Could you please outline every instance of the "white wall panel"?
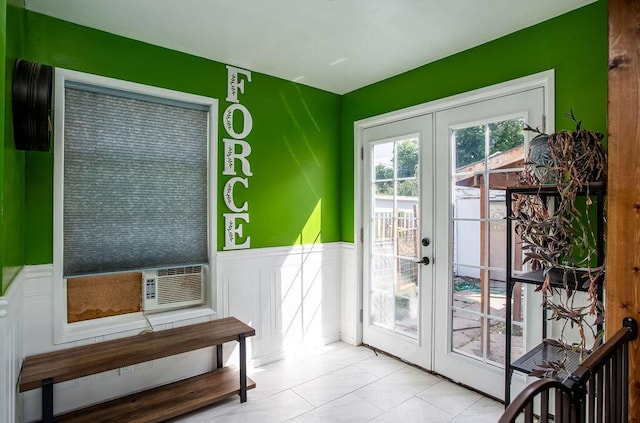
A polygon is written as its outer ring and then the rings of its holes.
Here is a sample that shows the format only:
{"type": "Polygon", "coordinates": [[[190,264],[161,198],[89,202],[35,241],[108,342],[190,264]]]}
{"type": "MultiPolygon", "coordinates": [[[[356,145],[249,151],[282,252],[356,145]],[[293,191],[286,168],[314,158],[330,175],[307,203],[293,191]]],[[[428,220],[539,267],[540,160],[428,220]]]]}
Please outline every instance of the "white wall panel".
{"type": "Polygon", "coordinates": [[[32,266],[25,268],[24,275],[24,289],[22,301],[22,310],[24,321],[24,328],[26,333],[24,337],[24,347],[25,355],[33,355],[65,347],[64,345],[54,346],[53,335],[53,270],[51,265],[43,265],[41,266],[32,266]]]}
{"type": "MultiPolygon", "coordinates": [[[[256,336],[248,339],[248,357],[255,366],[277,360],[288,354],[296,354],[306,349],[340,340],[341,325],[345,322],[340,316],[345,307],[341,307],[342,256],[346,244],[336,243],[293,247],[283,247],[219,252],[217,256],[217,275],[222,291],[222,315],[236,317],[256,328],[256,336]]],[[[18,281],[14,281],[9,291],[14,297],[11,303],[0,300],[0,314],[6,309],[8,314],[0,317],[0,339],[10,332],[6,328],[10,316],[13,336],[19,338],[13,343],[0,343],[1,383],[0,410],[5,410],[9,418],[0,421],[34,421],[40,418],[40,389],[20,394],[18,409],[3,406],[12,399],[6,387],[15,387],[20,364],[24,356],[136,334],[132,331],[88,338],[55,345],[53,339],[53,270],[51,265],[26,267],[18,281]],[[7,362],[13,362],[14,368],[13,374],[4,371],[7,362]],[[13,359],[4,359],[11,348],[13,359]]],[[[208,371],[215,365],[215,352],[210,348],[177,356],[136,365],[133,372],[122,374],[117,370],[89,376],[56,385],[54,392],[54,412],[58,413],[166,383],[208,371]]],[[[155,331],[210,319],[207,316],[154,326],[155,331]]],[[[237,348],[232,342],[225,345],[225,359],[232,363],[237,360],[237,348]]]]}
{"type": "Polygon", "coordinates": [[[309,348],[340,340],[340,297],[341,255],[342,243],[329,244],[230,251],[218,253],[218,274],[223,282],[223,292],[224,316],[232,315],[246,322],[255,321],[256,336],[251,340],[248,354],[252,357],[254,365],[259,365],[301,352],[309,348]]]}
{"type": "Polygon", "coordinates": [[[340,322],[341,340],[352,345],[358,345],[361,341],[361,324],[359,318],[359,313],[362,306],[361,301],[361,280],[357,268],[357,263],[356,250],[353,244],[345,244],[342,250],[341,277],[341,296],[340,307],[341,305],[340,322]]]}
{"type": "Polygon", "coordinates": [[[22,342],[23,338],[22,321],[22,311],[21,313],[23,284],[22,277],[24,273],[20,272],[9,286],[4,296],[0,297],[0,422],[12,422],[19,419],[18,395],[16,387],[22,360],[22,342]]]}

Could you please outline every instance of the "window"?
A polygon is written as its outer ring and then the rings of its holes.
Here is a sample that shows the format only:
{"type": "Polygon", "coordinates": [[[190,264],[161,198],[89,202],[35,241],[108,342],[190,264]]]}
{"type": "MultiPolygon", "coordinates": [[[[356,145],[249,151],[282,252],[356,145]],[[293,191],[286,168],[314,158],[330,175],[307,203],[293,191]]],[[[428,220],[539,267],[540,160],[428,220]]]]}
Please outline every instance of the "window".
{"type": "MultiPolygon", "coordinates": [[[[64,288],[70,278],[182,266],[207,266],[205,291],[210,293],[207,303],[211,308],[215,299],[211,269],[215,247],[215,184],[217,101],[213,99],[65,70],[56,69],[56,102],[54,200],[54,280],[64,288]]],[[[59,291],[59,317],[66,328],[66,293],[59,291]]]]}

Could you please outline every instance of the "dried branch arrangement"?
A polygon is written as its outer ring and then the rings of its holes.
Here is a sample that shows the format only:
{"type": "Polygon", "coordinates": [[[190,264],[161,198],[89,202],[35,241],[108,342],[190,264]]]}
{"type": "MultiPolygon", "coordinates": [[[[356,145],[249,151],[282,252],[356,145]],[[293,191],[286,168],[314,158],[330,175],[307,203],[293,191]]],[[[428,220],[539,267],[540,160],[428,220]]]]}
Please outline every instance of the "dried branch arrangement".
{"type": "MultiPolygon", "coordinates": [[[[604,322],[604,311],[602,302],[598,295],[598,283],[603,283],[605,268],[597,263],[597,236],[595,228],[592,197],[588,191],[593,182],[605,183],[607,170],[606,155],[602,146],[603,134],[582,129],[572,112],[566,116],[576,123],[576,131],[562,131],[548,135],[528,126],[524,129],[540,134],[535,139],[547,139],[548,153],[542,155],[543,160],[534,161],[530,157],[520,178],[520,185],[555,185],[559,194],[545,200],[544,196],[519,194],[516,198],[513,208],[514,229],[521,240],[525,263],[529,262],[533,270],[542,268],[546,279],[539,289],[543,295],[543,305],[550,313],[550,319],[561,323],[561,339],[545,341],[564,348],[587,352],[587,336],[591,337],[594,349],[601,342],[602,334],[596,331],[596,326],[604,322]],[[570,343],[564,338],[566,327],[577,327],[581,341],[578,345],[570,343]],[[551,287],[551,269],[561,273],[564,290],[551,287]],[[579,305],[574,294],[578,288],[588,292],[588,301],[579,305]],[[583,200],[579,200],[581,192],[583,200]]],[[[557,373],[564,363],[545,363],[539,368],[542,374],[557,373]]]]}

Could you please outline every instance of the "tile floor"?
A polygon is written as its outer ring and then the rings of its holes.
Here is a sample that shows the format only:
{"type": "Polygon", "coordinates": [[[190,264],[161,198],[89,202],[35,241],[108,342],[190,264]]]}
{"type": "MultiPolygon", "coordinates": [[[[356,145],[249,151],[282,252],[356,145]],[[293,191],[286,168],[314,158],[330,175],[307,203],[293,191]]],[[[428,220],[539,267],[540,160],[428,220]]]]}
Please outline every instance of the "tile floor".
{"type": "Polygon", "coordinates": [[[220,422],[258,423],[365,422],[381,423],[385,422],[472,423],[495,423],[503,411],[503,406],[497,402],[439,377],[430,374],[364,347],[355,347],[339,342],[324,347],[303,358],[287,359],[263,366],[249,369],[248,374],[256,383],[256,389],[248,391],[248,401],[243,404],[235,397],[173,420],[174,423],[197,423],[220,422]]]}

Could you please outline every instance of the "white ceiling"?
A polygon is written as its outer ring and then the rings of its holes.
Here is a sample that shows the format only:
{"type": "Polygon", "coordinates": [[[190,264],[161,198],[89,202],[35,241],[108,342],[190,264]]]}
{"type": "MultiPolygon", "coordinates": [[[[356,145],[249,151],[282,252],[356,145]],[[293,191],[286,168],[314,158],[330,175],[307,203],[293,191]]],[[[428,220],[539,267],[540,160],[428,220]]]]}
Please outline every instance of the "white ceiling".
{"type": "Polygon", "coordinates": [[[342,94],[511,33],[591,3],[596,0],[24,0],[27,9],[86,26],[225,63],[342,94]]]}

